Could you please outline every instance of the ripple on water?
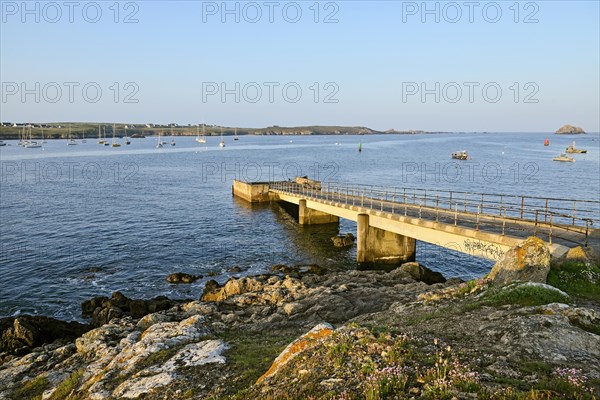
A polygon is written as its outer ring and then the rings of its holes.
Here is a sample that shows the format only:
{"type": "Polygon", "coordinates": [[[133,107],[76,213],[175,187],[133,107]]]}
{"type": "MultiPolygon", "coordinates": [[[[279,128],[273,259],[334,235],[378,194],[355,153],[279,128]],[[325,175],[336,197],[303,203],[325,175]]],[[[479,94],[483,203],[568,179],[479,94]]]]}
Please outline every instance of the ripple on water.
{"type": "MultiPolygon", "coordinates": [[[[334,249],[329,239],[333,234],[355,232],[357,224],[342,220],[339,227],[301,227],[277,205],[252,206],[231,197],[231,180],[258,170],[258,180],[286,179],[295,174],[347,183],[363,183],[387,186],[510,193],[545,196],[549,194],[580,199],[592,197],[600,191],[600,148],[597,134],[576,139],[578,146],[590,151],[570,166],[550,160],[570,143],[570,138],[554,138],[549,149],[541,146],[547,134],[516,134],[421,135],[312,137],[295,137],[292,143],[281,137],[245,137],[226,151],[217,151],[217,141],[200,150],[192,137],[178,139],[176,151],[156,152],[154,139],[132,141],[132,148],[124,152],[101,148],[91,141],[67,150],[64,141],[48,141],[43,152],[33,153],[14,145],[0,148],[2,162],[15,162],[17,167],[42,168],[52,165],[98,166],[102,170],[97,180],[77,174],[71,180],[65,172],[61,179],[22,178],[20,174],[2,177],[0,272],[0,316],[34,313],[69,319],[80,318],[80,303],[90,297],[110,294],[118,289],[130,297],[150,297],[162,295],[178,298],[198,298],[205,282],[212,278],[222,283],[231,275],[230,268],[235,265],[242,270],[238,275],[266,272],[275,264],[316,264],[339,270],[355,268],[356,249],[334,249]],[[472,155],[477,174],[470,176],[462,163],[462,176],[455,180],[427,172],[450,163],[449,152],[464,148],[472,155]],[[168,274],[180,271],[205,276],[191,285],[170,285],[165,279],[168,274]],[[502,175],[498,180],[483,176],[480,168],[491,162],[500,167],[502,175]],[[408,173],[406,163],[413,163],[426,172],[408,173]],[[362,154],[356,151],[359,141],[363,144],[362,154]],[[119,167],[120,175],[115,175],[115,166],[119,167]]],[[[490,270],[491,262],[419,242],[417,260],[449,277],[458,276],[464,279],[481,276],[490,270]]]]}

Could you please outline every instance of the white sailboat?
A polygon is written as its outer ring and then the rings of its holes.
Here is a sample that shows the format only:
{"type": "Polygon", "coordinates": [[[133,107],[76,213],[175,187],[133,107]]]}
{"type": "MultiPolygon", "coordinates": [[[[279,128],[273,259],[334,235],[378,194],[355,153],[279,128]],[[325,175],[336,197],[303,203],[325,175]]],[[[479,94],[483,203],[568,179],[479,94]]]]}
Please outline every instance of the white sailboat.
{"type": "Polygon", "coordinates": [[[171,125],[171,140],[170,144],[171,146],[175,146],[176,145],[173,132],[173,128],[171,125]]]}
{"type": "Polygon", "coordinates": [[[124,127],[125,132],[124,141],[125,145],[130,145],[131,143],[127,135],[127,131],[126,133],[127,126],[124,127]]]}
{"type": "Polygon", "coordinates": [[[115,125],[113,125],[113,132],[112,145],[110,146],[114,147],[118,147],[122,146],[120,144],[116,142],[116,136],[115,138],[116,130],[115,125]]]}
{"type": "Polygon", "coordinates": [[[108,146],[111,144],[107,141],[106,134],[106,127],[103,127],[103,129],[104,139],[103,137],[104,146],[108,146]]]}
{"type": "Polygon", "coordinates": [[[31,124],[29,124],[28,127],[28,138],[25,142],[23,146],[23,147],[28,148],[41,148],[42,146],[38,142],[34,141],[32,137],[32,133],[31,124]]]}
{"type": "Polygon", "coordinates": [[[102,138],[101,129],[101,125],[99,125],[98,132],[98,144],[103,145],[106,143],[105,139],[102,138]]]}
{"type": "Polygon", "coordinates": [[[77,145],[77,142],[72,137],[71,131],[71,127],[69,124],[69,138],[67,144],[68,145],[77,145]]]}
{"type": "Polygon", "coordinates": [[[202,134],[201,138],[198,134],[198,124],[197,127],[197,131],[196,142],[201,143],[206,143],[205,135],[204,130],[204,128],[205,126],[203,121],[202,127],[203,127],[202,134]]]}
{"type": "Polygon", "coordinates": [[[21,132],[19,134],[19,138],[18,145],[22,147],[24,147],[27,142],[26,138],[25,125],[23,125],[22,128],[21,132]]]}
{"type": "Polygon", "coordinates": [[[85,130],[82,130],[82,138],[81,143],[85,143],[88,141],[85,138],[85,130]]]}
{"type": "Polygon", "coordinates": [[[220,146],[221,148],[225,147],[225,142],[223,138],[223,129],[221,126],[221,139],[219,144],[219,148],[220,146]]]}
{"type": "Polygon", "coordinates": [[[161,138],[161,134],[159,131],[158,137],[158,141],[156,147],[157,148],[161,148],[163,147],[163,143],[161,138]]]}
{"type": "Polygon", "coordinates": [[[235,128],[234,135],[234,140],[237,140],[235,141],[239,140],[239,139],[237,135],[237,128],[235,128]]]}

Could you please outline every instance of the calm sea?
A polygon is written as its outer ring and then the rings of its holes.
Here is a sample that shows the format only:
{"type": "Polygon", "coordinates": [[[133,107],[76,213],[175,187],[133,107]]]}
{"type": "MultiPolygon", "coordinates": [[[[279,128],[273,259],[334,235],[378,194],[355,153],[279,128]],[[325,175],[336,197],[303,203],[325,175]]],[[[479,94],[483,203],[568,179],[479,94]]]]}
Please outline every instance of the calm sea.
{"type": "MultiPolygon", "coordinates": [[[[335,250],[328,239],[339,231],[331,226],[300,228],[288,214],[276,205],[251,206],[230,196],[232,180],[280,180],[302,175],[325,181],[439,189],[598,200],[600,195],[600,135],[563,136],[531,133],[466,133],[458,134],[347,136],[274,136],[226,138],[226,148],[218,148],[219,137],[208,138],[207,145],[196,143],[194,137],[176,138],[176,145],[156,149],[156,138],[132,139],[131,145],[118,148],[100,146],[95,139],[69,147],[66,140],[50,140],[38,149],[22,149],[13,140],[0,149],[0,317],[28,313],[79,320],[81,300],[119,290],[129,297],[148,298],[162,294],[175,298],[198,298],[206,279],[224,281],[233,274],[252,274],[268,271],[273,264],[319,264],[332,269],[355,269],[355,249],[335,250]],[[589,153],[576,156],[576,163],[560,163],[552,161],[573,139],[589,153]],[[168,274],[179,271],[206,276],[192,285],[169,285],[165,279],[168,274]],[[472,160],[458,164],[450,159],[450,152],[467,149],[472,160]],[[550,146],[543,147],[544,138],[550,138],[550,146]]],[[[418,242],[417,260],[449,277],[473,278],[486,274],[491,266],[491,262],[418,242]]],[[[355,232],[355,223],[342,220],[339,233],[355,232]]]]}

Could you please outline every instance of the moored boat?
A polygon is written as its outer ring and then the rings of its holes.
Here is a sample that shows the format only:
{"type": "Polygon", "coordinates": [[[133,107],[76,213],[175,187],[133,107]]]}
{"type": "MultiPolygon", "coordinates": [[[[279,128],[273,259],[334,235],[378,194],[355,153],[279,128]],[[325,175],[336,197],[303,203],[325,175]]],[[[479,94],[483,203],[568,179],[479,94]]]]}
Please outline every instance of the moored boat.
{"type": "Polygon", "coordinates": [[[583,153],[587,153],[587,150],[579,149],[578,150],[575,146],[575,141],[573,141],[571,145],[569,145],[566,149],[566,153],[572,153],[570,154],[576,153],[581,154],[583,153]]]}
{"type": "Polygon", "coordinates": [[[468,154],[466,150],[462,150],[462,151],[453,152],[451,155],[452,159],[465,160],[469,159],[468,158],[468,154]]]}
{"type": "Polygon", "coordinates": [[[575,160],[574,158],[570,157],[563,153],[563,154],[560,155],[553,158],[554,161],[567,162],[574,162],[575,160]]]}

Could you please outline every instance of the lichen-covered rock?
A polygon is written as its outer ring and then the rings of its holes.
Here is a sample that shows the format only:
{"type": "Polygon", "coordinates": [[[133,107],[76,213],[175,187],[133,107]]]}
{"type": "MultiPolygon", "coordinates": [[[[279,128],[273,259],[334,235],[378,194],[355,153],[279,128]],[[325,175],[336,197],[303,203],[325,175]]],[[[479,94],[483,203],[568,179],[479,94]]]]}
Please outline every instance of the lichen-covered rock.
{"type": "Polygon", "coordinates": [[[506,284],[515,281],[528,281],[545,283],[550,267],[551,254],[547,245],[543,240],[536,237],[529,237],[524,241],[507,251],[500,260],[496,262],[488,276],[494,283],[501,284],[506,284]]]}
{"type": "Polygon", "coordinates": [[[219,340],[206,340],[196,343],[188,344],[180,350],[172,357],[162,364],[149,367],[139,372],[121,384],[113,391],[112,396],[116,398],[137,398],[142,395],[149,393],[167,385],[176,379],[176,371],[180,368],[201,366],[205,364],[216,363],[224,364],[226,361],[222,353],[228,348],[226,344],[219,340]]]}
{"type": "Polygon", "coordinates": [[[569,250],[560,261],[565,262],[578,262],[586,264],[600,265],[600,255],[591,247],[586,247],[578,246],[569,250]]]}
{"type": "Polygon", "coordinates": [[[319,341],[329,336],[333,333],[333,327],[327,323],[319,324],[287,346],[283,351],[274,361],[268,371],[257,380],[257,384],[274,375],[293,358],[306,349],[311,347],[317,345],[319,341]]]}

